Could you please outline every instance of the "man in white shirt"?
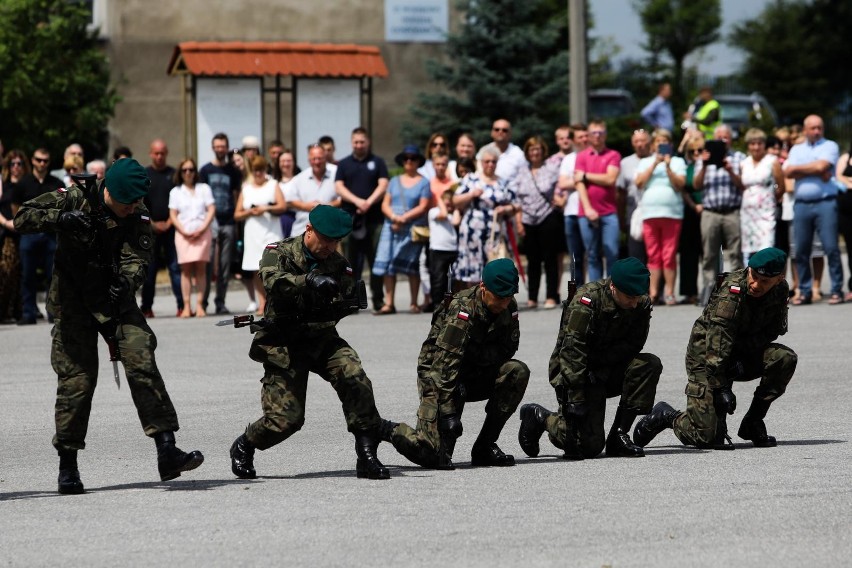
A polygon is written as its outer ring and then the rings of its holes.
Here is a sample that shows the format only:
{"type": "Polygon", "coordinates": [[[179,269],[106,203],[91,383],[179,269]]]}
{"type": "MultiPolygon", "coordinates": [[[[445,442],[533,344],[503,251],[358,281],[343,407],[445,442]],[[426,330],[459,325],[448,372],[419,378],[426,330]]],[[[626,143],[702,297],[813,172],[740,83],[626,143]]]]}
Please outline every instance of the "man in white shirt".
{"type": "Polygon", "coordinates": [[[574,169],[577,153],[585,149],[588,145],[588,130],[585,124],[571,124],[572,133],[573,151],[563,158],[560,167],[557,188],[558,192],[565,200],[564,212],[565,232],[569,253],[573,258],[575,263],[575,275],[577,284],[585,283],[585,249],[579,227],[579,197],[574,185],[574,169]]]}
{"type": "Polygon", "coordinates": [[[326,152],[323,147],[318,144],[309,146],[308,153],[310,168],[301,172],[285,185],[284,192],[288,208],[296,212],[295,220],[291,230],[291,236],[297,236],[305,232],[310,211],[319,204],[326,204],[339,207],[342,201],[335,191],[335,178],[336,166],[326,163],[326,152]]]}
{"type": "Polygon", "coordinates": [[[642,128],[633,132],[630,140],[635,153],[622,159],[620,172],[616,184],[618,190],[617,197],[619,208],[619,214],[622,221],[622,230],[628,232],[628,255],[637,258],[644,263],[647,263],[647,256],[644,241],[635,239],[629,233],[632,216],[638,205],[641,197],[639,189],[635,182],[636,169],[641,159],[651,155],[651,135],[642,128]]]}
{"type": "Polygon", "coordinates": [[[511,125],[508,120],[498,119],[493,124],[491,134],[493,141],[481,148],[476,157],[479,163],[484,152],[488,150],[495,151],[499,156],[495,172],[497,176],[503,179],[510,184],[514,183],[519,171],[527,165],[527,161],[522,149],[511,142],[511,125]]]}

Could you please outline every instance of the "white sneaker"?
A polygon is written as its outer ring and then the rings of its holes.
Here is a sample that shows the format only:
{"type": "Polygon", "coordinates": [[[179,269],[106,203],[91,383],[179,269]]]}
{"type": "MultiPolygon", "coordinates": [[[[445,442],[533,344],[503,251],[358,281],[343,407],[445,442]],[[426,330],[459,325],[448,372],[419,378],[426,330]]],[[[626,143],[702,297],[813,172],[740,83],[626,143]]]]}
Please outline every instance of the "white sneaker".
{"type": "Polygon", "coordinates": [[[246,307],[245,311],[248,312],[256,312],[257,310],[257,303],[253,301],[246,307]]]}

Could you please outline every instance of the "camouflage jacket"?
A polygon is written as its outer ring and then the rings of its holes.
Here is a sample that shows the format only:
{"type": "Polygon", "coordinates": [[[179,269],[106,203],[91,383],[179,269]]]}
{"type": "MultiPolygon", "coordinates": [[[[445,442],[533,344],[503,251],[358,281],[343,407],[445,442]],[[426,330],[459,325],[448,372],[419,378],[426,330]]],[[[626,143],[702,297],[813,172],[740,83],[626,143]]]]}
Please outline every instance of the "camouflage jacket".
{"type": "MultiPolygon", "coordinates": [[[[113,313],[107,294],[108,287],[115,277],[114,270],[126,277],[133,283],[132,290],[137,290],[144,282],[148,265],[151,259],[153,238],[147,210],[141,204],[132,215],[119,219],[102,203],[102,183],[94,200],[99,204],[94,211],[82,187],[76,185],[45,194],[24,203],[14,219],[15,229],[21,233],[58,232],[53,278],[48,297],[48,311],[61,318],[62,303],[67,301],[82,302],[86,310],[102,323],[111,318],[113,313]],[[92,231],[67,232],[58,230],[59,214],[73,210],[79,210],[89,213],[95,227],[92,231]]],[[[120,308],[122,312],[135,304],[135,297],[129,294],[120,308]]]]}
{"type": "Polygon", "coordinates": [[[549,376],[552,386],[567,389],[567,395],[571,402],[585,402],[583,390],[597,373],[606,378],[610,369],[627,363],[640,353],[648,337],[652,308],[650,298],[644,295],[635,309],[626,310],[617,306],[610,289],[610,278],[585,284],[579,288],[572,301],[564,306],[557,341],[549,362],[549,376]]]}
{"type": "Polygon", "coordinates": [[[697,319],[693,327],[687,348],[686,363],[688,372],[705,372],[712,389],[729,381],[730,366],[739,358],[752,356],[761,357],[766,346],[787,331],[788,299],[789,285],[783,280],[760,299],[748,296],[747,268],[726,274],[721,286],[713,293],[701,316],[697,319]]]}
{"type": "Polygon", "coordinates": [[[474,286],[457,294],[445,309],[440,307],[434,316],[429,334],[422,346],[418,361],[418,375],[434,384],[438,394],[438,403],[442,413],[448,414],[457,412],[455,395],[460,375],[464,375],[465,369],[498,366],[512,358],[518,349],[520,335],[517,304],[513,298],[506,310],[498,314],[492,314],[485,305],[478,287],[474,286]]]}
{"type": "Polygon", "coordinates": [[[273,325],[255,335],[255,340],[272,339],[280,342],[315,336],[328,330],[333,330],[338,321],[347,315],[354,313],[357,309],[341,310],[334,306],[338,301],[355,296],[356,279],[346,258],[336,252],[324,260],[311,257],[304,246],[304,234],[267,245],[260,262],[259,274],[268,295],[264,315],[273,325]],[[323,299],[306,285],[306,277],[313,269],[333,278],[340,285],[340,293],[330,301],[323,299]]]}

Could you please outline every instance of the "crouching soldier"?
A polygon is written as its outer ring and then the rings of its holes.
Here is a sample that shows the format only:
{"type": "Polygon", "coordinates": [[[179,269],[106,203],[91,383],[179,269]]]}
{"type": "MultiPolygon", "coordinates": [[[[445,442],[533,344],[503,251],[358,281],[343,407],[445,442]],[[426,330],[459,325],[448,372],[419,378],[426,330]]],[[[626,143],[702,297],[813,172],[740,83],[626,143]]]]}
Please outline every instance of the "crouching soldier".
{"type": "Polygon", "coordinates": [[[657,356],[641,352],[648,337],[652,306],[648,293],[649,285],[649,271],[638,259],[631,257],[613,263],[611,278],[583,285],[564,309],[556,345],[550,360],[549,374],[559,405],[559,413],[554,413],[537,404],[526,404],[521,409],[521,424],[518,437],[521,448],[529,457],[536,457],[540,452],[539,439],[545,430],[554,446],[564,450],[566,459],[579,460],[596,457],[605,447],[608,457],[643,457],[644,451],[630,440],[629,432],[637,415],[650,412],[663,366],[657,356]],[[608,436],[604,436],[605,399],[620,396],[619,405],[608,436]]]}
{"type": "Polygon", "coordinates": [[[778,248],[766,248],[751,256],[747,268],[728,273],[714,292],[702,314],[693,326],[686,355],[687,385],[685,390],[687,397],[686,412],[679,412],[664,402],[657,403],[652,412],[638,423],[634,432],[634,441],[644,447],[664,429],[671,428],[682,443],[704,448],[733,449],[726,427],[726,414],[733,414],[736,408],[736,398],[731,388],[734,381],[748,381],[760,378],[749,409],[743,418],[737,434],[741,439],[752,441],[755,447],[771,447],[777,445],[776,438],[767,434],[764,419],[772,402],[783,394],[796,369],[797,355],[789,348],[773,341],[787,332],[787,305],[789,288],[784,278],[786,254],[778,248]]]}
{"type": "Polygon", "coordinates": [[[453,469],[452,456],[456,440],[462,435],[462,414],[466,402],[486,400],[486,419],[472,449],[471,456],[473,466],[513,466],[514,456],[505,454],[496,444],[503,427],[522,399],[530,376],[529,368],[522,362],[512,358],[518,349],[520,336],[517,306],[514,296],[518,290],[518,271],[510,259],[499,259],[490,262],[484,267],[480,284],[458,293],[448,304],[439,306],[434,315],[430,332],[422,347],[418,361],[418,384],[420,403],[416,428],[383,420],[382,439],[392,443],[398,452],[413,462],[424,467],[453,469]]]}
{"type": "Polygon", "coordinates": [[[376,457],[380,417],[376,408],[371,384],[354,349],[337,333],[336,324],[342,317],[358,311],[358,306],[344,300],[357,297],[357,282],[346,259],[336,251],[340,240],[352,231],[352,218],[345,212],[329,205],[318,205],[310,213],[305,233],[267,246],[261,259],[259,274],[267,294],[263,324],[256,332],[249,353],[252,359],[264,365],[261,400],[264,415],[249,426],[233,443],[230,452],[233,473],[240,478],[251,479],[257,477],[253,461],[255,449],[266,450],[286,440],[303,426],[308,376],[312,371],[331,384],[340,398],[348,429],[355,436],[356,472],[358,478],[389,479],[389,471],[376,457]]]}

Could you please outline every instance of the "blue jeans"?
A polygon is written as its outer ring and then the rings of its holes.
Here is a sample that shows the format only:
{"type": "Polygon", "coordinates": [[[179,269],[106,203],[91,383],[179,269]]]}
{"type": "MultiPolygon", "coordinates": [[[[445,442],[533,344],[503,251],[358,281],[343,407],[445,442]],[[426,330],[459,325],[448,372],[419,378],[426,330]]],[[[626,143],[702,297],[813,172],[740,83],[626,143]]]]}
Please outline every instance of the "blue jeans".
{"type": "Polygon", "coordinates": [[[608,276],[614,262],[618,261],[620,228],[616,213],[602,216],[594,223],[590,223],[586,217],[579,217],[580,229],[582,238],[588,257],[589,281],[598,281],[604,276],[603,265],[603,260],[600,256],[601,247],[606,260],[606,272],[608,276]]]}
{"type": "Polygon", "coordinates": [[[175,296],[178,310],[182,310],[184,305],[180,281],[180,270],[177,261],[174,238],[176,230],[172,227],[164,233],[154,234],[154,245],[152,251],[152,260],[148,267],[145,282],[143,283],[141,308],[143,312],[152,309],[156,288],[156,279],[158,270],[163,266],[159,260],[161,254],[168,270],[172,291],[175,296]]]}
{"type": "Polygon", "coordinates": [[[52,277],[52,273],[56,248],[56,235],[51,233],[21,234],[20,245],[20,250],[22,274],[22,319],[35,319],[38,311],[36,304],[37,286],[36,271],[40,266],[44,271],[45,277],[49,287],[52,277]]]}
{"type": "Polygon", "coordinates": [[[585,256],[586,250],[584,246],[579,223],[579,217],[575,215],[569,215],[564,217],[565,232],[566,240],[568,245],[569,253],[573,257],[575,264],[575,278],[578,285],[585,283],[585,256]]]}
{"type": "Polygon", "coordinates": [[[812,283],[813,279],[810,262],[814,232],[818,232],[824,248],[824,254],[827,260],[831,282],[831,294],[842,294],[843,278],[842,262],[838,242],[837,223],[838,219],[837,204],[835,198],[822,201],[814,202],[804,202],[796,201],[794,207],[793,231],[796,248],[796,255],[795,259],[799,280],[799,287],[802,297],[810,299],[812,292],[812,283]]]}

